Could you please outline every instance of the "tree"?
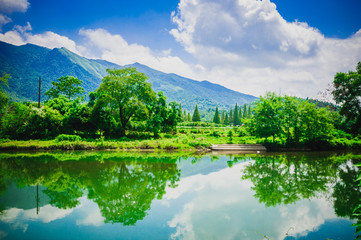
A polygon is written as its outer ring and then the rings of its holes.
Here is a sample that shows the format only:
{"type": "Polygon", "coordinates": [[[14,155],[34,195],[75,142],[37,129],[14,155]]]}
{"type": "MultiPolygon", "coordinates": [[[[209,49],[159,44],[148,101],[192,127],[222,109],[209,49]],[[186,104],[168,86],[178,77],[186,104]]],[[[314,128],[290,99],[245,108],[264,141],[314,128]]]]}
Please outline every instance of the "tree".
{"type": "Polygon", "coordinates": [[[218,111],[218,107],[217,105],[215,112],[213,120],[213,122],[219,124],[221,122],[220,118],[219,109],[218,111]]]}
{"type": "Polygon", "coordinates": [[[358,62],[356,69],[356,72],[350,71],[347,73],[338,73],[335,75],[333,83],[334,89],[332,92],[334,99],[338,105],[340,103],[340,114],[345,116],[347,120],[353,122],[353,126],[352,133],[360,133],[361,125],[361,99],[360,101],[361,95],[361,62],[358,62]]]}
{"type": "Polygon", "coordinates": [[[225,114],[225,118],[224,119],[223,124],[228,125],[230,124],[229,119],[227,111],[225,114]]]}
{"type": "Polygon", "coordinates": [[[225,117],[225,112],[223,109],[221,117],[221,123],[224,123],[225,117]]]}
{"type": "Polygon", "coordinates": [[[179,120],[181,120],[181,112],[182,112],[180,104],[173,102],[169,103],[169,106],[167,105],[166,100],[166,96],[163,95],[163,92],[159,92],[157,99],[150,107],[149,105],[150,116],[148,119],[148,128],[154,133],[157,138],[159,131],[167,132],[172,130],[174,131],[179,120]]]}
{"type": "Polygon", "coordinates": [[[198,108],[197,104],[196,106],[192,117],[192,121],[195,122],[200,122],[201,120],[200,114],[198,108]]]}
{"type": "Polygon", "coordinates": [[[2,118],[4,115],[6,111],[6,108],[8,104],[9,100],[8,96],[3,92],[3,87],[2,85],[8,86],[8,80],[10,77],[10,75],[8,74],[3,74],[2,78],[1,76],[0,79],[0,125],[1,127],[1,122],[2,118]]]}
{"type": "Polygon", "coordinates": [[[71,99],[82,96],[84,92],[84,90],[82,86],[81,88],[82,81],[75,77],[71,76],[69,76],[63,77],[65,76],[58,78],[58,82],[53,81],[52,83],[52,87],[46,92],[45,91],[45,95],[47,95],[49,99],[56,98],[57,98],[61,95],[65,95],[67,98],[71,99]]]}
{"type": "Polygon", "coordinates": [[[234,109],[233,118],[233,125],[236,126],[241,124],[240,118],[239,115],[238,105],[236,104],[234,109]]]}
{"type": "Polygon", "coordinates": [[[191,122],[192,120],[191,114],[188,112],[187,117],[187,122],[191,122]]]}
{"type": "Polygon", "coordinates": [[[134,117],[146,119],[149,113],[147,107],[151,105],[156,100],[156,93],[152,90],[151,85],[147,80],[147,76],[143,73],[138,72],[136,68],[128,67],[129,68],[111,70],[107,69],[108,75],[103,78],[100,86],[96,91],[100,96],[99,101],[102,101],[113,110],[117,111],[118,115],[116,119],[119,125],[120,136],[125,136],[125,132],[131,119],[134,117]]]}
{"type": "Polygon", "coordinates": [[[275,140],[275,136],[280,134],[281,129],[280,122],[280,117],[281,97],[273,93],[267,93],[265,97],[261,97],[256,103],[256,107],[254,111],[254,115],[250,122],[249,131],[257,137],[263,137],[267,138],[271,136],[273,137],[273,141],[275,140]]]}

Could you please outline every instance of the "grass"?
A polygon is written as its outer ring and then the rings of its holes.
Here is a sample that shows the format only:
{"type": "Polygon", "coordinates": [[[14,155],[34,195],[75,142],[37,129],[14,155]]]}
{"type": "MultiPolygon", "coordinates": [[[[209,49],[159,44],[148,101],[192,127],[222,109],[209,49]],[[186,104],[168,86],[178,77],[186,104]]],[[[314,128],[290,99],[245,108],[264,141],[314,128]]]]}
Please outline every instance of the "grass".
{"type": "MultiPolygon", "coordinates": [[[[52,150],[56,149],[65,150],[102,150],[106,149],[121,150],[170,151],[205,151],[209,149],[212,144],[264,144],[268,149],[274,151],[292,149],[305,150],[311,147],[303,142],[296,145],[286,144],[282,140],[278,138],[273,143],[272,138],[266,139],[257,138],[253,136],[247,136],[242,128],[226,127],[186,127],[179,127],[176,134],[168,134],[170,133],[160,134],[160,138],[153,138],[151,133],[139,133],[129,132],[127,136],[119,139],[106,139],[102,137],[95,139],[90,138],[86,139],[75,135],[60,135],[52,140],[30,140],[22,141],[18,140],[0,139],[0,150],[52,150]]],[[[361,139],[355,138],[351,139],[342,137],[332,139],[328,141],[313,143],[312,150],[316,146],[318,150],[358,149],[361,149],[361,139]]]]}

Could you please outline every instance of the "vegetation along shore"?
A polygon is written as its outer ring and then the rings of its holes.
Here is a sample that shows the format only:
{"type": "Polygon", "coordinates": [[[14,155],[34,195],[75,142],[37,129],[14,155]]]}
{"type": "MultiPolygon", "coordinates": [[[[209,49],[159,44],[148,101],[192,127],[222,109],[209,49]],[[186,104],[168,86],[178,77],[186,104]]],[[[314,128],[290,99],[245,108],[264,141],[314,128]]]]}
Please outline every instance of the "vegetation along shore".
{"type": "Polygon", "coordinates": [[[155,93],[145,74],[138,72],[136,68],[109,69],[98,89],[85,95],[81,80],[71,76],[64,76],[53,82],[51,88],[45,92],[46,100],[42,102],[11,102],[5,91],[7,87],[7,80],[12,77],[5,73],[1,78],[0,107],[0,150],[50,150],[54,149],[73,150],[81,149],[154,150],[209,150],[212,144],[263,144],[269,150],[320,150],[361,149],[361,104],[359,100],[361,92],[361,64],[359,61],[355,71],[336,74],[330,91],[336,104],[269,93],[252,103],[239,106],[235,103],[234,108],[228,109],[219,108],[200,110],[196,104],[193,111],[182,110],[182,106],[176,102],[169,102],[162,92],[155,93]]]}

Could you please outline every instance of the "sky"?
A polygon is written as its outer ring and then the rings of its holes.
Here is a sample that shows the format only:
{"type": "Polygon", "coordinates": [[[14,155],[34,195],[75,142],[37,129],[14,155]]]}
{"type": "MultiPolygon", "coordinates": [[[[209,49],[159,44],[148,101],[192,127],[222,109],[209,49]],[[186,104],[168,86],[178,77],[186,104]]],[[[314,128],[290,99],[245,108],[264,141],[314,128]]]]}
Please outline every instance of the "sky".
{"type": "Polygon", "coordinates": [[[334,75],[338,72],[353,70],[361,59],[361,0],[271,0],[166,0],[160,1],[130,0],[104,0],[100,1],[78,0],[0,0],[0,40],[16,45],[30,43],[50,48],[64,47],[84,57],[105,60],[122,65],[138,62],[167,73],[173,73],[197,80],[207,80],[243,93],[260,96],[269,91],[295,96],[315,98],[332,83],[334,75]]]}

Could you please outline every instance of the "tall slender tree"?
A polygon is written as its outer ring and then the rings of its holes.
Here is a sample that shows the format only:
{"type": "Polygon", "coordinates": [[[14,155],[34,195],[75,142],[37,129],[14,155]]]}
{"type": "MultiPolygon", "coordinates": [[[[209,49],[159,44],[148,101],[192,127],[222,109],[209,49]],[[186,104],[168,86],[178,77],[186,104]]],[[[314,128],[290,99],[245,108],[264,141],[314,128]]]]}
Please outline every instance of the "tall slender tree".
{"type": "Polygon", "coordinates": [[[227,111],[225,114],[225,118],[224,119],[223,124],[228,125],[230,124],[229,119],[227,111]]]}
{"type": "Polygon", "coordinates": [[[234,110],[233,119],[233,125],[235,126],[240,125],[241,121],[240,123],[239,113],[238,106],[236,103],[234,110]]]}
{"type": "Polygon", "coordinates": [[[232,125],[233,125],[233,111],[234,110],[230,109],[229,120],[229,124],[232,125]]]}
{"type": "Polygon", "coordinates": [[[213,119],[213,122],[217,124],[219,124],[221,122],[220,118],[219,109],[218,111],[218,107],[217,105],[213,119]]]}
{"type": "Polygon", "coordinates": [[[225,117],[225,112],[226,111],[222,110],[221,121],[221,123],[224,123],[225,117]]]}
{"type": "Polygon", "coordinates": [[[200,122],[201,120],[200,114],[198,108],[197,104],[196,106],[192,117],[192,121],[195,122],[200,122]]]}
{"type": "Polygon", "coordinates": [[[241,117],[246,118],[250,117],[248,115],[247,109],[247,106],[248,105],[244,104],[243,109],[243,116],[241,117]]]}

